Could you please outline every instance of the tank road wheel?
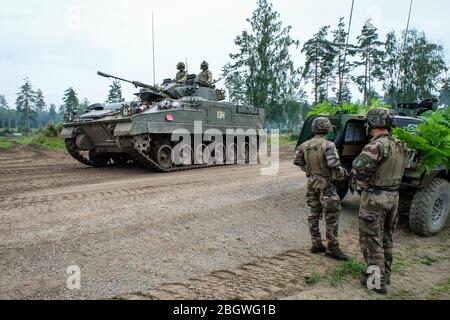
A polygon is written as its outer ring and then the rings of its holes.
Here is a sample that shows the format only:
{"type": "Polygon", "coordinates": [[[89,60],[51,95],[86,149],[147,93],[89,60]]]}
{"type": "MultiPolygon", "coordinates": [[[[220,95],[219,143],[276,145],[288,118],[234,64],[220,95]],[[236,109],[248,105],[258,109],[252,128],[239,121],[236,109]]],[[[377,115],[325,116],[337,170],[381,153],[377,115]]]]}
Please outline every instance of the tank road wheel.
{"type": "Polygon", "coordinates": [[[97,153],[94,151],[90,151],[89,153],[89,157],[91,161],[93,166],[96,167],[100,168],[101,167],[107,167],[111,160],[111,156],[110,154],[102,153],[97,153]]]}
{"type": "Polygon", "coordinates": [[[173,166],[172,153],[172,148],[171,146],[166,144],[161,144],[163,145],[156,145],[154,149],[153,150],[153,154],[152,158],[161,168],[165,169],[169,169],[173,166]]]}
{"type": "Polygon", "coordinates": [[[409,222],[411,230],[415,233],[421,236],[428,237],[436,234],[444,228],[449,217],[450,205],[450,185],[446,180],[435,178],[424,188],[417,191],[413,198],[409,215],[409,222]]]}
{"type": "Polygon", "coordinates": [[[84,152],[80,150],[76,144],[76,139],[65,139],[65,142],[66,148],[70,155],[76,160],[85,165],[90,166],[94,166],[92,162],[88,156],[87,152],[84,152]]]}

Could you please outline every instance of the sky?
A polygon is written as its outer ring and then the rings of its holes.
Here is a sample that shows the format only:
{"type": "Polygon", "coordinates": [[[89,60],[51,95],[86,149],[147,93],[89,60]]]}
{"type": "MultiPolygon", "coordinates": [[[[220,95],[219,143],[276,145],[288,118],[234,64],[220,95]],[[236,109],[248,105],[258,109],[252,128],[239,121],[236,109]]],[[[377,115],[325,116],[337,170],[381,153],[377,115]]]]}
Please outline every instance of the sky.
{"type": "MultiPolygon", "coordinates": [[[[153,84],[152,51],[152,10],[154,14],[155,38],[156,83],[175,76],[177,62],[188,60],[189,73],[199,73],[201,61],[208,60],[215,79],[220,78],[220,70],[229,59],[229,53],[235,52],[234,38],[250,25],[246,21],[256,7],[257,0],[193,0],[189,1],[119,0],[0,0],[0,94],[4,94],[10,106],[14,105],[16,94],[25,77],[29,77],[35,89],[39,88],[43,91],[47,104],[54,103],[59,106],[65,90],[71,86],[76,90],[80,99],[86,98],[92,103],[105,101],[111,80],[96,76],[98,70],[132,80],[153,84]]],[[[303,65],[304,59],[300,52],[301,46],[324,25],[336,26],[340,17],[349,18],[352,0],[272,0],[274,7],[280,14],[284,24],[292,26],[292,37],[300,41],[300,48],[290,52],[297,67],[303,65]]],[[[398,31],[406,27],[410,0],[355,0],[354,18],[350,37],[355,40],[365,21],[370,17],[382,36],[394,29],[398,31]]],[[[411,27],[424,31],[434,41],[444,45],[447,55],[450,48],[449,21],[450,0],[414,0],[411,27]]],[[[124,96],[129,101],[136,90],[132,85],[122,84],[124,96]]]]}

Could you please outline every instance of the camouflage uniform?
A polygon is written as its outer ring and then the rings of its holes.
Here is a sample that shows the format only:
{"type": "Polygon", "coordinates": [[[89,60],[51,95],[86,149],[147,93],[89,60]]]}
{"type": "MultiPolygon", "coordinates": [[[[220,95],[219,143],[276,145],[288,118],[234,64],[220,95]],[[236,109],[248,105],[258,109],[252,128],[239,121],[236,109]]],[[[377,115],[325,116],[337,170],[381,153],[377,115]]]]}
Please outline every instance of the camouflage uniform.
{"type": "Polygon", "coordinates": [[[176,82],[180,84],[185,84],[187,80],[187,72],[185,71],[179,71],[178,73],[177,71],[176,78],[176,82]]]}
{"type": "MultiPolygon", "coordinates": [[[[381,281],[383,286],[390,281],[390,277],[393,259],[393,234],[398,217],[399,189],[406,164],[406,148],[402,142],[387,133],[372,139],[354,162],[352,173],[356,178],[358,186],[362,190],[359,216],[360,244],[363,255],[368,266],[378,266],[381,272],[381,281]]],[[[389,114],[386,110],[376,109],[369,112],[368,117],[368,123],[371,128],[391,128],[389,114]]]]}
{"type": "Polygon", "coordinates": [[[308,178],[307,193],[307,203],[310,208],[310,214],[308,218],[309,227],[312,238],[313,247],[312,252],[323,252],[323,247],[319,225],[324,213],[326,222],[326,237],[328,241],[328,252],[340,252],[338,238],[338,229],[340,204],[340,200],[335,187],[332,182],[333,170],[339,172],[345,179],[346,172],[341,165],[336,147],[333,143],[325,139],[324,135],[332,130],[332,126],[328,119],[324,118],[317,118],[312,125],[317,136],[303,144],[297,149],[294,164],[300,167],[306,174],[308,178]]]}
{"type": "Polygon", "coordinates": [[[203,61],[201,65],[201,69],[204,70],[198,75],[198,79],[197,80],[200,85],[205,86],[211,86],[212,82],[213,82],[213,78],[212,74],[210,70],[208,70],[209,66],[209,64],[205,61],[203,61]]]}
{"type": "Polygon", "coordinates": [[[185,70],[186,67],[184,63],[182,62],[181,62],[177,64],[177,69],[179,70],[176,75],[176,82],[180,84],[185,84],[187,80],[187,73],[185,70]]]}

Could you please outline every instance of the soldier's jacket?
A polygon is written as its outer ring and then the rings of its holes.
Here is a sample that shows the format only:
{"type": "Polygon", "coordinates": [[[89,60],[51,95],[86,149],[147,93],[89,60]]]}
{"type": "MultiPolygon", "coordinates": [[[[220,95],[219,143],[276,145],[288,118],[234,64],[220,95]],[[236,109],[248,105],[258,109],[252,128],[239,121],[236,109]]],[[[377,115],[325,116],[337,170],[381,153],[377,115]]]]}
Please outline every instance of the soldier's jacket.
{"type": "Polygon", "coordinates": [[[298,166],[306,173],[307,177],[318,176],[328,180],[332,179],[333,169],[342,169],[341,164],[335,144],[327,140],[322,136],[317,136],[303,144],[297,149],[294,161],[294,165],[298,166]]]}
{"type": "Polygon", "coordinates": [[[361,154],[355,160],[353,164],[353,173],[357,180],[358,186],[364,190],[369,188],[373,188],[391,191],[398,191],[406,165],[406,148],[403,142],[393,137],[389,134],[385,134],[373,139],[363,150],[361,154]]]}
{"type": "Polygon", "coordinates": [[[213,80],[212,72],[209,70],[203,70],[198,76],[198,80],[200,84],[208,86],[212,84],[213,80]]]}
{"type": "Polygon", "coordinates": [[[176,78],[176,82],[182,84],[186,83],[187,79],[187,72],[185,71],[179,71],[178,73],[177,71],[176,78]]]}

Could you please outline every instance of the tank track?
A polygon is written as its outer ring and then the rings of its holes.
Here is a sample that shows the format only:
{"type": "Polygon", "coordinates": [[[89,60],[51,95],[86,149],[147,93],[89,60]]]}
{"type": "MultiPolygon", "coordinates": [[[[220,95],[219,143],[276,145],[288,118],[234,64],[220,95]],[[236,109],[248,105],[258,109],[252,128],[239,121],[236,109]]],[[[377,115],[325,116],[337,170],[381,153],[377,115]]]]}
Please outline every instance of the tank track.
{"type": "Polygon", "coordinates": [[[138,146],[138,142],[134,139],[127,139],[125,144],[128,145],[125,149],[127,153],[131,156],[133,160],[137,161],[138,163],[146,168],[159,172],[164,173],[185,171],[197,169],[209,168],[213,167],[224,166],[227,164],[208,164],[198,165],[180,166],[168,168],[163,168],[144,152],[143,152],[142,148],[138,146]]]}
{"type": "Polygon", "coordinates": [[[76,144],[76,140],[74,139],[65,139],[65,142],[66,148],[70,155],[75,159],[81,163],[88,166],[94,166],[94,165],[93,161],[85,157],[80,153],[79,149],[76,144]]]}

